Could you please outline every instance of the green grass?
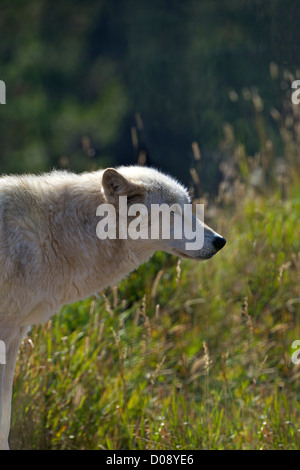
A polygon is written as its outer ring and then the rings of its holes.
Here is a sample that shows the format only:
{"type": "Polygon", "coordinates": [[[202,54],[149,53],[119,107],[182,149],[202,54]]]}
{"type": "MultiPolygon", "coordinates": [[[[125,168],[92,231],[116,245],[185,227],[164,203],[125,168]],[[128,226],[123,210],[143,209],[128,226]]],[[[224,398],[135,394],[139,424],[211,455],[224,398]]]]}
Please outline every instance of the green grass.
{"type": "Polygon", "coordinates": [[[300,299],[299,295],[300,273],[300,198],[294,197],[284,202],[276,198],[246,198],[233,210],[221,210],[210,224],[228,239],[225,248],[211,260],[201,263],[183,260],[179,263],[175,257],[159,253],[115,288],[110,289],[94,298],[65,307],[48,324],[33,327],[22,345],[15,374],[11,438],[11,448],[66,449],[300,449],[300,367],[291,362],[291,343],[300,337],[300,299]]]}

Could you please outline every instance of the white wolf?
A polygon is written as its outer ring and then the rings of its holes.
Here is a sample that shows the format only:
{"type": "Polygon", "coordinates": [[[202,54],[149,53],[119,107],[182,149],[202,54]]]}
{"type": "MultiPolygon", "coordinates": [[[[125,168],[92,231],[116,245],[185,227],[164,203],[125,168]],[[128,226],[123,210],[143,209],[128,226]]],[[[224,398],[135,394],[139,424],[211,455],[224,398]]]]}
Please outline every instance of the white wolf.
{"type": "MultiPolygon", "coordinates": [[[[184,239],[113,239],[100,240],[95,233],[99,218],[96,214],[98,206],[107,202],[118,208],[118,196],[127,196],[128,205],[141,202],[151,211],[151,204],[188,204],[190,200],[187,190],[174,179],[156,170],[144,167],[132,166],[80,174],[58,171],[42,175],[4,176],[0,178],[0,343],[5,346],[5,359],[0,362],[0,448],[7,448],[10,425],[12,387],[15,364],[20,344],[30,325],[48,321],[61,306],[84,298],[108,286],[113,285],[148,259],[155,251],[160,250],[188,258],[200,260],[209,258],[224,246],[226,240],[208,227],[204,225],[204,244],[200,250],[186,251],[184,239]]],[[[195,224],[203,224],[196,219],[195,224]]]]}

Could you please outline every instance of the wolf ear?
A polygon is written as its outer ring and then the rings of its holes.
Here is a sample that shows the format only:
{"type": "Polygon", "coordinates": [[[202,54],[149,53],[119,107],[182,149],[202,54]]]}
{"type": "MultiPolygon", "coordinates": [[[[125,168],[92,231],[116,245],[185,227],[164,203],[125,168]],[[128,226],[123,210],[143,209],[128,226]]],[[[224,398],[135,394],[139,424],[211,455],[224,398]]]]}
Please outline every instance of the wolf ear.
{"type": "Polygon", "coordinates": [[[104,171],[102,178],[102,183],[104,191],[106,197],[109,202],[114,203],[118,202],[118,196],[127,196],[129,202],[139,202],[143,199],[144,189],[140,186],[131,182],[123,176],[116,170],[112,168],[109,168],[104,171]]]}

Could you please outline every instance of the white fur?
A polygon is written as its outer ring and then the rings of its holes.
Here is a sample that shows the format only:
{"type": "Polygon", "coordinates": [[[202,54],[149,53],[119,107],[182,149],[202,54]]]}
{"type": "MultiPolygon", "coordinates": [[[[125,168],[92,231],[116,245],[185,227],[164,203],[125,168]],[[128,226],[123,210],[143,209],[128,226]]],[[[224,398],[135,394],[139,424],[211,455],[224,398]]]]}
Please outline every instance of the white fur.
{"type": "Polygon", "coordinates": [[[192,258],[202,259],[210,257],[217,251],[211,242],[218,235],[206,226],[204,247],[197,252],[187,253],[181,241],[155,240],[99,240],[96,235],[96,209],[103,202],[116,203],[116,197],[121,194],[127,195],[137,201],[142,201],[148,208],[153,203],[178,203],[182,205],[189,202],[189,196],[185,188],[172,178],[153,169],[132,166],[80,174],[57,171],[42,175],[2,176],[0,182],[0,340],[6,342],[6,365],[0,365],[0,419],[2,415],[0,434],[0,447],[7,448],[10,423],[12,386],[15,363],[20,343],[30,325],[48,321],[61,306],[84,298],[108,286],[113,285],[145,261],[158,249],[192,258]]]}

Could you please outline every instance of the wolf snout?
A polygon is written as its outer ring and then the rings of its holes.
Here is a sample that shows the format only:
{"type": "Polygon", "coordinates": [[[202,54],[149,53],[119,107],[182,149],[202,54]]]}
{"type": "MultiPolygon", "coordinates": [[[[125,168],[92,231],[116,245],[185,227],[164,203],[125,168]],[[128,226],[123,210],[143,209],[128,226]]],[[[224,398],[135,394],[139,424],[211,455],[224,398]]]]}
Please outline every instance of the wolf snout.
{"type": "Polygon", "coordinates": [[[212,243],[213,243],[214,248],[218,251],[222,249],[226,243],[226,239],[220,236],[215,236],[212,243]]]}

